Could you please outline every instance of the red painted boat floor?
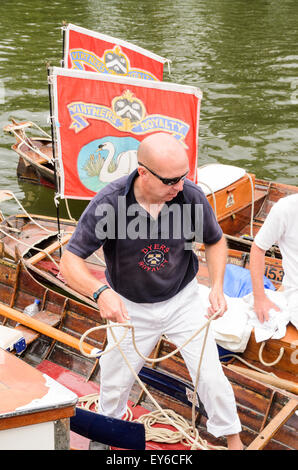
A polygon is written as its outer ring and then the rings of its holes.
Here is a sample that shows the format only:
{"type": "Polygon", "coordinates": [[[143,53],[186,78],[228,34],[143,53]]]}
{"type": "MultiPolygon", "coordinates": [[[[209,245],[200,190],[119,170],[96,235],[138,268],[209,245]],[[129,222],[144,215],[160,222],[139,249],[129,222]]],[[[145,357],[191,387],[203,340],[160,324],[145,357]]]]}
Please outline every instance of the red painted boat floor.
{"type": "MultiPolygon", "coordinates": [[[[94,393],[99,392],[99,385],[92,381],[86,382],[83,377],[71,371],[49,361],[45,360],[37,366],[38,370],[46,374],[75,393],[80,397],[94,393]]],[[[166,444],[149,441],[146,444],[146,450],[189,450],[189,446],[185,446],[179,443],[175,444],[166,444]]],[[[89,442],[90,440],[71,431],[70,436],[70,448],[76,450],[88,450],[89,442]]],[[[133,415],[133,419],[139,418],[140,416],[149,412],[148,410],[140,406],[133,407],[131,401],[127,404],[131,410],[133,415]]],[[[165,427],[171,429],[175,429],[171,426],[158,425],[161,427],[165,427]]],[[[113,446],[111,450],[120,450],[114,447],[113,446]]]]}

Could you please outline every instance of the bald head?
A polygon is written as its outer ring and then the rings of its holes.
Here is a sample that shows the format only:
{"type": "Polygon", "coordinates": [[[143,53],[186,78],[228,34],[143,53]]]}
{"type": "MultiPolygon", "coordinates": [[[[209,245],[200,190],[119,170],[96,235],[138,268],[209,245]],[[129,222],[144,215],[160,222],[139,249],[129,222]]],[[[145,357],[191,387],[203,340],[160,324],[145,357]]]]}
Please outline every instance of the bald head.
{"type": "Polygon", "coordinates": [[[155,133],[145,138],[140,144],[138,150],[138,161],[153,169],[162,173],[170,177],[170,172],[177,176],[175,172],[179,171],[181,167],[188,164],[188,156],[182,144],[170,134],[166,133],[155,133]]]}

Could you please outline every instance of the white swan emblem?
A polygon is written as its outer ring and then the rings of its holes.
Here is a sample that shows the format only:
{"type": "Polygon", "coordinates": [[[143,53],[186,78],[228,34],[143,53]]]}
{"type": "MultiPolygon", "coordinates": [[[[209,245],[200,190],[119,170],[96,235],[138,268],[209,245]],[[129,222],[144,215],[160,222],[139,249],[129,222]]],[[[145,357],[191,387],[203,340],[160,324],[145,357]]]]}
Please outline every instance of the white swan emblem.
{"type": "Polygon", "coordinates": [[[132,171],[136,169],[138,165],[137,156],[137,150],[129,150],[122,152],[117,156],[116,163],[116,167],[115,171],[111,172],[108,171],[108,168],[115,154],[115,147],[111,142],[107,142],[100,146],[100,150],[107,150],[108,154],[105,160],[99,175],[99,180],[102,182],[110,182],[122,176],[129,175],[132,171]]]}

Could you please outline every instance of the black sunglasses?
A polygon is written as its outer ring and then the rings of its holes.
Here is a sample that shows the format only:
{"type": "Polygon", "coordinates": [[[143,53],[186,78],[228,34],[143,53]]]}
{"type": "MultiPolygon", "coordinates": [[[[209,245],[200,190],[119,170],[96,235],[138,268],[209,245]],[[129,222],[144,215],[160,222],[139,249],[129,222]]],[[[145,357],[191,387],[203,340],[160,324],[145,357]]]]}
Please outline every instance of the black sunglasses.
{"type": "Polygon", "coordinates": [[[144,167],[145,168],[152,174],[160,180],[164,184],[169,186],[177,184],[180,181],[185,179],[188,173],[188,172],[181,176],[172,178],[164,178],[160,176],[153,171],[145,165],[142,163],[138,162],[139,165],[144,167]]]}

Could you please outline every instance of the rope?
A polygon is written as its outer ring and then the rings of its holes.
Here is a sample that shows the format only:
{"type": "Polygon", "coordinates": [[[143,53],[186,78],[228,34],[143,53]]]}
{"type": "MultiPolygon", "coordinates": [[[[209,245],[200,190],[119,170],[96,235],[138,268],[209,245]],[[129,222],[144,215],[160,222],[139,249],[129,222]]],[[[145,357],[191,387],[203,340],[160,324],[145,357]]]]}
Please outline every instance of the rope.
{"type": "Polygon", "coordinates": [[[258,367],[251,364],[250,363],[239,356],[235,354],[229,353],[231,354],[223,355],[225,356],[220,356],[220,359],[229,358],[227,357],[232,357],[238,360],[246,365],[250,368],[257,371],[265,374],[270,375],[274,377],[278,377],[272,372],[265,371],[262,369],[258,368],[258,367]]]}
{"type": "Polygon", "coordinates": [[[259,352],[259,359],[261,363],[265,366],[273,366],[277,364],[281,359],[283,356],[284,352],[284,348],[282,347],[281,346],[279,354],[276,360],[270,363],[265,362],[262,356],[264,347],[265,347],[266,342],[264,341],[263,341],[260,347],[259,352]]]}
{"type": "Polygon", "coordinates": [[[65,204],[69,219],[77,225],[77,220],[72,216],[69,208],[68,199],[65,198],[65,204]]]}
{"type": "Polygon", "coordinates": [[[51,139],[51,135],[50,135],[39,126],[39,125],[35,123],[30,121],[30,124],[34,127],[36,127],[39,131],[50,139],[51,139]]]}
{"type": "Polygon", "coordinates": [[[98,409],[98,393],[92,393],[94,394],[89,394],[78,398],[78,402],[81,406],[81,407],[85,409],[90,410],[93,405],[94,405],[94,409],[97,413],[98,409]]]}
{"type": "Polygon", "coordinates": [[[252,199],[251,208],[250,226],[250,234],[251,238],[254,238],[253,231],[253,227],[254,209],[254,188],[252,178],[250,174],[248,173],[246,173],[250,181],[251,187],[251,201],[252,199]]]}
{"type": "MultiPolygon", "coordinates": [[[[91,328],[84,333],[81,337],[79,342],[79,346],[81,353],[87,357],[92,358],[99,358],[103,355],[109,352],[116,347],[121,345],[120,344],[127,334],[127,330],[122,337],[118,340],[113,336],[115,343],[111,348],[100,352],[87,353],[87,352],[83,350],[83,343],[86,337],[91,333],[95,331],[108,328],[112,330],[115,327],[121,327],[133,330],[132,331],[132,339],[134,347],[138,355],[144,360],[148,362],[156,363],[168,359],[177,353],[188,344],[204,329],[208,327],[212,320],[218,316],[221,310],[219,310],[213,314],[202,327],[197,330],[189,339],[184,342],[182,346],[178,347],[173,351],[167,355],[160,358],[152,358],[144,356],[139,350],[136,344],[134,331],[135,329],[132,324],[124,323],[119,323],[107,324],[91,328]]],[[[203,348],[205,345],[206,339],[204,339],[203,348]]]]}
{"type": "Polygon", "coordinates": [[[53,231],[48,229],[45,227],[41,225],[35,220],[32,217],[26,210],[16,197],[13,192],[8,190],[9,191],[5,191],[12,196],[19,206],[24,213],[29,219],[30,220],[40,228],[45,231],[49,233],[54,233],[53,231]]]}
{"type": "Polygon", "coordinates": [[[198,181],[197,184],[201,184],[206,186],[209,191],[211,192],[213,200],[214,207],[214,211],[216,219],[217,221],[217,214],[216,203],[216,199],[215,194],[212,188],[206,183],[202,181],[198,181]]]}
{"type": "MultiPolygon", "coordinates": [[[[132,422],[137,422],[143,424],[145,429],[146,441],[163,442],[170,444],[181,442],[186,445],[192,446],[192,442],[182,432],[177,430],[178,427],[190,435],[193,439],[198,440],[200,436],[196,428],[194,433],[193,429],[185,419],[170,409],[163,409],[167,414],[167,418],[158,410],[145,414],[134,420],[133,418],[133,414],[130,408],[127,408],[127,412],[123,419],[132,422]],[[170,416],[175,425],[175,430],[167,428],[155,427],[153,426],[159,424],[168,425],[168,416],[170,416]]],[[[89,410],[93,407],[94,412],[98,412],[98,393],[93,393],[79,398],[78,401],[79,405],[83,408],[89,410]]]]}
{"type": "MultiPolygon", "coordinates": [[[[201,439],[197,429],[192,427],[186,420],[171,409],[164,409],[162,413],[158,410],[145,414],[136,419],[133,419],[133,414],[130,408],[127,408],[127,412],[123,419],[132,422],[137,422],[144,425],[145,431],[146,441],[162,442],[169,444],[174,444],[180,442],[187,446],[194,448],[193,441],[199,442],[201,440],[202,446],[207,449],[219,449],[226,450],[226,448],[219,446],[214,446],[201,439]],[[155,427],[159,424],[165,425],[169,425],[169,417],[170,417],[174,426],[175,430],[167,428],[155,427]],[[191,437],[186,437],[185,433],[191,437]]],[[[98,393],[93,393],[79,398],[78,401],[80,407],[89,410],[93,407],[94,412],[98,412],[98,393]]]]}
{"type": "MultiPolygon", "coordinates": [[[[15,132],[15,129],[11,129],[10,132],[12,132],[19,140],[20,138],[21,143],[25,144],[28,148],[35,152],[50,163],[52,163],[52,158],[50,158],[45,154],[38,149],[38,147],[33,144],[31,138],[30,140],[28,136],[27,137],[24,131],[23,132],[23,136],[22,133],[15,132]]],[[[34,126],[49,138],[51,139],[51,137],[42,129],[36,124],[32,122],[29,123],[34,126]]]]}
{"type": "Polygon", "coordinates": [[[171,75],[171,70],[170,66],[172,62],[170,59],[166,59],[166,61],[168,69],[168,74],[171,75]]]}
{"type": "Polygon", "coordinates": [[[203,342],[202,351],[199,362],[194,387],[193,397],[192,404],[192,427],[194,434],[196,430],[195,423],[196,416],[195,415],[195,405],[196,391],[198,387],[199,377],[202,360],[208,334],[210,325],[210,321],[206,327],[206,330],[203,342]]]}
{"type": "MultiPolygon", "coordinates": [[[[204,325],[200,328],[181,346],[164,357],[154,359],[145,357],[138,349],[135,342],[134,327],[133,325],[125,323],[119,323],[103,325],[89,329],[81,337],[79,343],[79,347],[82,354],[87,357],[94,357],[98,358],[117,347],[131,372],[140,386],[158,410],[158,420],[163,419],[168,424],[172,425],[179,433],[179,440],[184,439],[188,442],[192,449],[210,450],[211,449],[226,450],[226,447],[216,446],[212,446],[200,437],[194,425],[194,421],[192,424],[191,433],[189,430],[190,426],[187,422],[187,430],[181,424],[181,422],[177,422],[173,419],[174,415],[176,420],[176,412],[173,416],[174,412],[168,413],[168,410],[163,410],[139,378],[127,358],[120,345],[126,334],[118,340],[115,337],[113,330],[114,327],[123,327],[127,330],[131,328],[132,334],[133,345],[138,355],[146,361],[154,363],[165,360],[174,355],[184,347],[206,327],[206,331],[197,372],[196,383],[197,385],[201,363],[204,352],[209,326],[212,320],[217,317],[220,312],[219,310],[212,315],[204,325]],[[104,328],[111,328],[112,335],[115,342],[113,346],[107,350],[100,352],[100,354],[89,354],[84,351],[82,344],[87,335],[96,330],[102,329],[104,328]]],[[[195,405],[196,392],[193,393],[193,409],[195,405]]],[[[142,418],[146,421],[152,419],[146,414],[147,418],[142,418]]],[[[147,429],[152,427],[152,420],[149,426],[146,424],[147,429]]],[[[158,439],[161,438],[159,434],[158,439]]]]}
{"type": "Polygon", "coordinates": [[[136,420],[145,426],[146,441],[163,442],[170,444],[181,442],[189,446],[193,446],[193,440],[199,441],[199,434],[196,428],[194,433],[192,427],[182,416],[180,416],[170,409],[164,409],[168,417],[166,417],[158,410],[152,412],[141,416],[136,420]],[[185,434],[178,430],[172,430],[167,428],[157,427],[153,426],[159,424],[168,425],[168,418],[169,416],[175,424],[175,429],[183,429],[191,438],[191,440],[185,436],[185,434]]]}
{"type": "MultiPolygon", "coordinates": [[[[64,234],[70,234],[73,232],[64,230],[59,234],[55,231],[48,229],[40,224],[34,219],[32,217],[26,210],[20,202],[13,192],[8,190],[7,192],[16,202],[20,208],[26,216],[31,222],[42,230],[48,233],[53,235],[57,234],[57,239],[59,243],[61,250],[62,248],[61,240],[64,234]]],[[[38,248],[34,245],[29,244],[20,239],[15,238],[10,234],[6,232],[3,228],[0,228],[0,232],[6,236],[23,245],[30,249],[34,249],[45,254],[54,264],[59,271],[59,266],[52,256],[44,250],[38,248]]],[[[107,265],[95,252],[94,255],[100,265],[104,267],[107,265]]],[[[67,199],[65,199],[66,206],[68,213],[70,219],[75,223],[77,223],[70,213],[68,205],[67,199]]],[[[6,230],[17,231],[14,227],[6,227],[6,230]]],[[[1,210],[0,213],[2,215],[3,223],[6,219],[1,210]]],[[[19,234],[21,231],[19,229],[19,234]]]]}

